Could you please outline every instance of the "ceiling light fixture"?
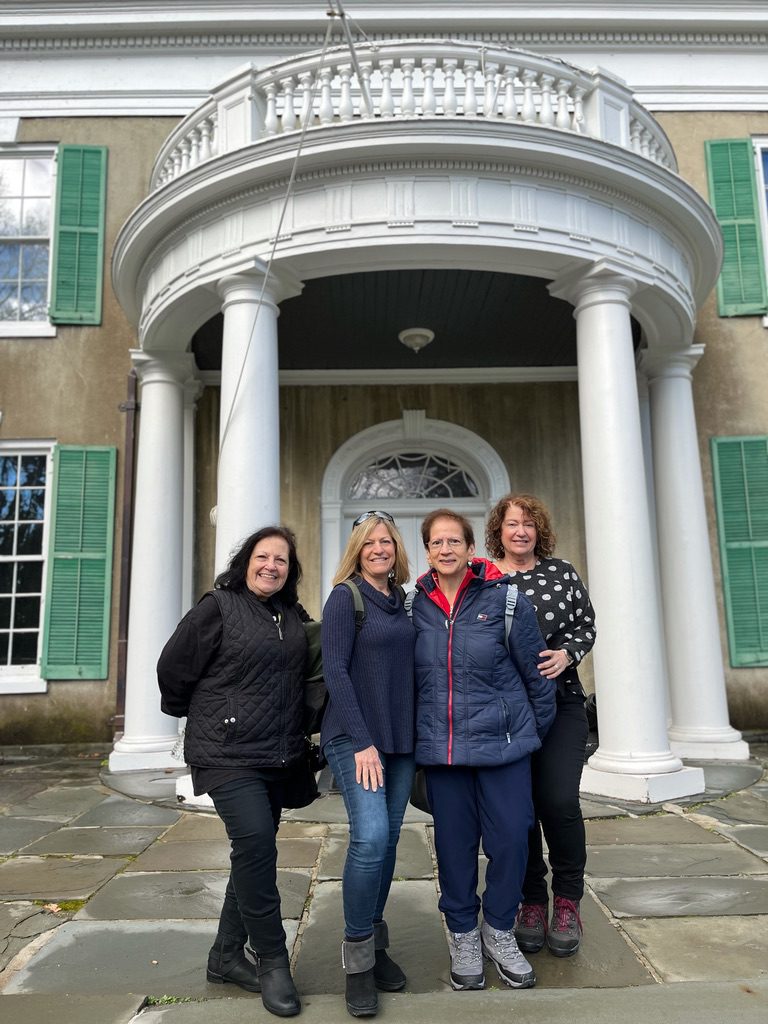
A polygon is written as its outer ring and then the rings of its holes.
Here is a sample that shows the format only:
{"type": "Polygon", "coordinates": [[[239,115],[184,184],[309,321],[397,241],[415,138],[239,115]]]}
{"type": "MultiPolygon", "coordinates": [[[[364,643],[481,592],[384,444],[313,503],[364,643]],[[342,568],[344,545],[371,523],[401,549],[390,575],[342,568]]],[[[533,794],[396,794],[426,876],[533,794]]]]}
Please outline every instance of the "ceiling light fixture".
{"type": "Polygon", "coordinates": [[[422,327],[416,327],[403,330],[398,335],[399,341],[413,352],[417,353],[428,344],[432,342],[435,336],[433,331],[422,327]]]}

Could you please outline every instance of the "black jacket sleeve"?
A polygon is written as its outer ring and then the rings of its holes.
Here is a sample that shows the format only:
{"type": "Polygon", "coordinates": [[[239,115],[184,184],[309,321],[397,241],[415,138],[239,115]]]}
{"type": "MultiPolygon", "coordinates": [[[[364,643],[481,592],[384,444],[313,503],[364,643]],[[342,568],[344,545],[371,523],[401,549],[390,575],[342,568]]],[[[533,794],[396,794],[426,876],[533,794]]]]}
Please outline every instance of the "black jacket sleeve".
{"type": "Polygon", "coordinates": [[[161,653],[157,668],[158,680],[161,696],[161,710],[168,715],[180,718],[187,714],[192,693],[197,683],[218,651],[222,636],[222,618],[216,599],[210,594],[206,594],[183,618],[161,653]]]}

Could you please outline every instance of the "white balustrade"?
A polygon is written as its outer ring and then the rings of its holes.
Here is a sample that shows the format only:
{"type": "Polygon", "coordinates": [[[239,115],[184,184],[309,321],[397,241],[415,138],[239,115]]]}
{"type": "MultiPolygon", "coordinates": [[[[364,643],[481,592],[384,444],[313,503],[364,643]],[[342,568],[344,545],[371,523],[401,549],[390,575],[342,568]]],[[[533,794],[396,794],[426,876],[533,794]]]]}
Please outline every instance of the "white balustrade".
{"type": "Polygon", "coordinates": [[[603,72],[590,73],[558,59],[513,50],[447,41],[416,40],[359,44],[354,63],[347,47],[335,47],[322,56],[318,51],[260,70],[251,65],[231,76],[208,101],[182,121],[166,141],[156,162],[151,184],[156,189],[219,155],[219,125],[227,125],[222,138],[223,152],[303,129],[315,130],[352,125],[361,121],[424,118],[483,119],[581,134],[621,145],[648,160],[675,169],[673,153],[662,129],[622,83],[603,72]]]}

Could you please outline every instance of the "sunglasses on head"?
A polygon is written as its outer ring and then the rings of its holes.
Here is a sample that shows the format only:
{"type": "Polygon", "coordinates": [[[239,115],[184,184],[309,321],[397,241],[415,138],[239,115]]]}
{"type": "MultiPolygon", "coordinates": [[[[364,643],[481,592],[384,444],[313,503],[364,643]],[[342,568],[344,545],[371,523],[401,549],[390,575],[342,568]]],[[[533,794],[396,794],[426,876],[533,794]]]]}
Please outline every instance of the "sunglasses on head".
{"type": "Polygon", "coordinates": [[[386,512],[382,511],[373,510],[363,513],[355,519],[352,525],[353,529],[357,527],[367,520],[373,517],[379,518],[394,525],[396,524],[393,516],[386,512]]]}

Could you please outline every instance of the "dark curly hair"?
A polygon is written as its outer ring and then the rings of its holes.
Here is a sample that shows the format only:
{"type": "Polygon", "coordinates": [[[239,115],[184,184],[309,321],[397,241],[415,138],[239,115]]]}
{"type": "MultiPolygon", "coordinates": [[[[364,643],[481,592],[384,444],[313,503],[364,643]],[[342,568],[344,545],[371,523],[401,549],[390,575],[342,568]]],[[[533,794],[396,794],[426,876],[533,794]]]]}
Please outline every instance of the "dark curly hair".
{"type": "Polygon", "coordinates": [[[545,505],[536,497],[525,494],[507,494],[499,500],[490,513],[486,527],[485,536],[487,552],[492,559],[497,560],[503,559],[505,554],[501,539],[501,527],[510,505],[519,506],[534,522],[537,533],[537,538],[534,553],[537,557],[553,557],[556,545],[556,536],[553,530],[549,512],[545,505]]]}
{"type": "Polygon", "coordinates": [[[231,556],[228,566],[216,579],[214,585],[215,589],[243,590],[246,585],[246,574],[251,555],[255,546],[262,541],[270,537],[280,537],[287,543],[289,551],[289,568],[286,581],[279,593],[282,601],[289,607],[298,602],[298,584],[302,576],[302,568],[297,556],[295,534],[285,526],[266,526],[255,532],[245,539],[240,546],[231,556]]]}

